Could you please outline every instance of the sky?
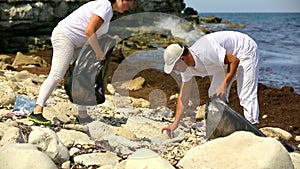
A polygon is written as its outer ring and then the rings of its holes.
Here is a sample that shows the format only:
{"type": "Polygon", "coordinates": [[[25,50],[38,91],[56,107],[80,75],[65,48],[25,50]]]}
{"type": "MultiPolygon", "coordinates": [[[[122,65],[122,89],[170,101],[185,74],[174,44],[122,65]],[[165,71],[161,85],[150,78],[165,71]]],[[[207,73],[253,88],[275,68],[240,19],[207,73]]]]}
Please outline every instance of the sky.
{"type": "Polygon", "coordinates": [[[185,4],[186,2],[186,7],[191,7],[198,11],[199,13],[212,12],[300,12],[300,0],[184,0],[185,4]]]}

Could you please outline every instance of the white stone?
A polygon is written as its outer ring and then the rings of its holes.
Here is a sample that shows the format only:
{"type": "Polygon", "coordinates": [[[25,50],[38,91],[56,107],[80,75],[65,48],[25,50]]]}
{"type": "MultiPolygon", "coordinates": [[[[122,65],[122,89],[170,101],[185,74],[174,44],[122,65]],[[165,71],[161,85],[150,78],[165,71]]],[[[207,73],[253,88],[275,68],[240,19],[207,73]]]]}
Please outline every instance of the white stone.
{"type": "Polygon", "coordinates": [[[60,161],[58,162],[70,160],[69,159],[69,152],[68,150],[61,141],[58,137],[55,132],[48,128],[35,127],[31,133],[29,134],[28,143],[35,145],[41,150],[45,152],[50,157],[55,161],[60,161]]]}
{"type": "Polygon", "coordinates": [[[0,82],[0,105],[2,106],[6,106],[13,105],[15,103],[16,97],[12,88],[4,82],[0,82]]]}
{"type": "Polygon", "coordinates": [[[114,85],[108,84],[107,85],[107,89],[110,94],[114,95],[116,91],[115,90],[113,86],[114,85]]]}
{"type": "Polygon", "coordinates": [[[80,149],[76,148],[77,147],[72,147],[69,151],[70,156],[72,156],[77,153],[80,152],[80,149]]]}
{"type": "Polygon", "coordinates": [[[143,148],[138,150],[128,157],[125,169],[148,169],[175,169],[168,161],[160,156],[156,153],[148,149],[145,149],[143,148]]]}
{"type": "Polygon", "coordinates": [[[36,146],[29,144],[10,144],[4,146],[0,148],[0,163],[1,169],[42,169],[40,168],[47,169],[57,169],[57,168],[53,161],[44,153],[38,150],[36,146]]]}
{"type": "Polygon", "coordinates": [[[57,135],[64,145],[69,148],[75,145],[80,144],[82,145],[87,144],[94,144],[95,142],[90,139],[89,136],[85,133],[73,130],[71,130],[61,129],[58,133],[57,131],[57,135]]]}
{"type": "Polygon", "coordinates": [[[295,138],[295,142],[296,141],[300,142],[300,136],[295,136],[294,140],[295,138]]]}
{"type": "Polygon", "coordinates": [[[226,137],[213,140],[201,145],[194,147],[187,151],[184,157],[178,162],[177,166],[186,169],[194,169],[201,166],[201,168],[220,169],[218,168],[227,169],[239,168],[248,169],[264,169],[268,168],[273,169],[293,169],[293,164],[289,155],[286,149],[282,146],[280,142],[273,138],[259,137],[249,132],[241,131],[232,134],[226,137]]]}
{"type": "Polygon", "coordinates": [[[4,133],[0,142],[0,146],[6,145],[7,144],[20,143],[24,143],[24,137],[19,128],[15,127],[8,127],[6,131],[4,133]]]}
{"type": "Polygon", "coordinates": [[[274,138],[279,139],[289,140],[293,138],[292,134],[291,134],[288,132],[280,128],[276,127],[265,127],[258,129],[266,135],[266,136],[274,138]]]}
{"type": "Polygon", "coordinates": [[[64,169],[70,169],[71,163],[70,161],[65,161],[67,162],[62,163],[61,168],[64,169]]]}
{"type": "Polygon", "coordinates": [[[77,163],[82,164],[86,166],[95,165],[101,165],[99,166],[106,165],[113,165],[117,164],[120,159],[117,155],[111,152],[108,152],[104,153],[95,153],[85,154],[79,155],[74,157],[74,162],[77,163]]]}
{"type": "Polygon", "coordinates": [[[300,154],[296,153],[289,153],[294,166],[294,169],[300,169],[300,154]]]}
{"type": "Polygon", "coordinates": [[[104,138],[110,135],[115,133],[113,129],[108,125],[102,122],[98,121],[94,121],[92,122],[87,125],[89,130],[89,134],[91,138],[98,140],[102,140],[104,138]]]}

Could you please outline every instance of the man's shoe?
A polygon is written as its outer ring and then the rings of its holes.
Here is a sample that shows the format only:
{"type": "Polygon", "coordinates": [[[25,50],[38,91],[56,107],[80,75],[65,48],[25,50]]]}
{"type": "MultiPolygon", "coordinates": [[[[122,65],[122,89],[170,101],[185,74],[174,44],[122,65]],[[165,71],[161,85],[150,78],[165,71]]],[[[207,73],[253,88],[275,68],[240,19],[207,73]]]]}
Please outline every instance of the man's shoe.
{"type": "Polygon", "coordinates": [[[29,120],[41,125],[51,125],[52,121],[51,123],[51,120],[49,120],[43,117],[43,115],[41,113],[37,114],[32,113],[26,118],[29,120]]]}

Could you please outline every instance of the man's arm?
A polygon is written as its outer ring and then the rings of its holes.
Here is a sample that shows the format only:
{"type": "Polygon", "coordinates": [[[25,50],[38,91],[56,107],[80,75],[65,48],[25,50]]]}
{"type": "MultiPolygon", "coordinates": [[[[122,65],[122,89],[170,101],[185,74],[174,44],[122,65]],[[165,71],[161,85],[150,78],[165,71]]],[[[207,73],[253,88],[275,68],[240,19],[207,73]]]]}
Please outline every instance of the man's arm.
{"type": "Polygon", "coordinates": [[[230,53],[228,52],[226,52],[224,62],[226,64],[228,64],[228,66],[226,74],[224,79],[220,86],[217,88],[216,93],[219,96],[223,98],[227,97],[226,96],[226,91],[229,84],[233,78],[235,74],[239,64],[239,58],[238,58],[230,53]]]}
{"type": "Polygon", "coordinates": [[[170,125],[166,127],[165,126],[162,130],[162,133],[165,129],[166,130],[169,136],[169,137],[173,138],[174,136],[174,130],[177,128],[181,118],[187,106],[188,102],[190,96],[191,88],[192,81],[191,80],[187,82],[183,82],[181,86],[180,93],[178,98],[176,110],[174,122],[170,125]]]}

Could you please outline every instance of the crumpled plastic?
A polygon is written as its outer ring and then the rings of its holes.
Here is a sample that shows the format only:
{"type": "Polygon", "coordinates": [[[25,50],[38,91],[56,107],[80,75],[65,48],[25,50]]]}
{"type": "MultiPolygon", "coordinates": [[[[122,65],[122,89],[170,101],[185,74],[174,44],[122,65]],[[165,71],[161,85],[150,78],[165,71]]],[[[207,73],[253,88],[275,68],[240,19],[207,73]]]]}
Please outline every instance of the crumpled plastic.
{"type": "Polygon", "coordinates": [[[27,98],[28,97],[22,96],[18,96],[16,99],[13,109],[13,114],[22,116],[25,115],[30,114],[34,109],[36,104],[36,100],[32,100],[27,98]]]}

